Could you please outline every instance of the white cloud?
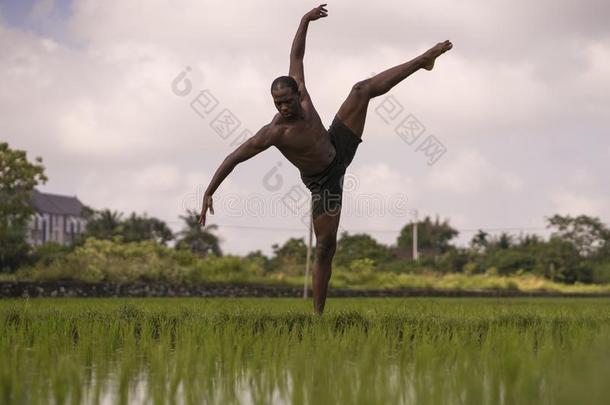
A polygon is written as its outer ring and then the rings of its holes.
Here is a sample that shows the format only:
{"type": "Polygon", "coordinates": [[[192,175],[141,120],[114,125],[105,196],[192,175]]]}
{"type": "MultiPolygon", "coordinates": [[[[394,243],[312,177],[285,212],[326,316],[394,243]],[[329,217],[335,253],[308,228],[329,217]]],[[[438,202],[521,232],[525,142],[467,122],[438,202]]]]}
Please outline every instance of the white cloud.
{"type": "Polygon", "coordinates": [[[609,215],[608,209],[610,206],[610,202],[607,198],[594,197],[581,194],[570,190],[562,189],[551,193],[550,198],[554,206],[554,212],[565,215],[567,214],[574,215],[582,215],[580,214],[595,216],[609,215]]]}
{"type": "Polygon", "coordinates": [[[59,48],[59,44],[55,41],[49,38],[41,38],[41,43],[43,47],[47,52],[51,53],[55,51],[59,48]]]}
{"type": "Polygon", "coordinates": [[[174,189],[178,186],[179,177],[179,171],[175,166],[168,164],[157,164],[144,168],[143,170],[135,172],[132,176],[132,181],[135,186],[143,190],[166,191],[170,191],[174,189]]]}
{"type": "Polygon", "coordinates": [[[574,186],[585,187],[593,187],[597,185],[597,178],[586,168],[583,167],[579,168],[573,168],[567,178],[570,184],[574,186]]]}
{"type": "Polygon", "coordinates": [[[375,163],[373,164],[367,164],[350,166],[347,172],[346,178],[351,180],[350,184],[353,184],[351,192],[357,195],[361,193],[380,194],[386,196],[390,196],[394,194],[414,192],[414,183],[412,178],[406,174],[397,170],[386,163],[375,163]]]}
{"type": "Polygon", "coordinates": [[[454,157],[448,159],[432,169],[425,182],[426,186],[431,190],[441,191],[447,191],[458,194],[470,194],[482,191],[490,192],[490,188],[502,190],[504,192],[517,192],[521,190],[523,186],[522,180],[515,174],[508,171],[501,170],[496,167],[478,151],[474,149],[463,148],[456,152],[454,157]]]}
{"type": "Polygon", "coordinates": [[[116,154],[130,149],[136,147],[139,142],[132,137],[126,135],[122,130],[112,128],[116,121],[109,121],[99,116],[101,112],[91,101],[85,100],[78,104],[74,103],[72,110],[66,112],[58,117],[58,135],[61,146],[68,151],[74,153],[106,156],[110,154],[116,154]]]}
{"type": "Polygon", "coordinates": [[[415,180],[384,162],[349,166],[344,182],[344,196],[341,229],[353,233],[368,229],[373,236],[384,243],[395,243],[396,234],[387,230],[396,230],[411,220],[412,212],[415,207],[413,197],[416,193],[415,180]]]}

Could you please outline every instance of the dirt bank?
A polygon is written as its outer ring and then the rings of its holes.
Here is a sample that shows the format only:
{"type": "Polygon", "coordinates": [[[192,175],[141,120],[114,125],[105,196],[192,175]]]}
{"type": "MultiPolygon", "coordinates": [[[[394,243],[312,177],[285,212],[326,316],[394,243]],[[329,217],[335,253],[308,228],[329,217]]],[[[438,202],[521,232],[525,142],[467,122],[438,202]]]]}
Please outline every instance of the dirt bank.
{"type": "MultiPolygon", "coordinates": [[[[91,284],[67,282],[34,283],[30,282],[0,282],[0,298],[35,297],[302,297],[303,289],[298,287],[258,285],[252,284],[206,284],[194,286],[179,286],[156,284],[133,283],[129,284],[117,284],[107,283],[91,284]]],[[[565,294],[547,291],[526,292],[514,290],[490,290],[472,291],[450,290],[416,289],[353,290],[343,289],[330,289],[329,296],[334,297],[400,297],[421,296],[444,297],[603,297],[610,297],[610,294],[591,294],[575,293],[565,294]]]]}

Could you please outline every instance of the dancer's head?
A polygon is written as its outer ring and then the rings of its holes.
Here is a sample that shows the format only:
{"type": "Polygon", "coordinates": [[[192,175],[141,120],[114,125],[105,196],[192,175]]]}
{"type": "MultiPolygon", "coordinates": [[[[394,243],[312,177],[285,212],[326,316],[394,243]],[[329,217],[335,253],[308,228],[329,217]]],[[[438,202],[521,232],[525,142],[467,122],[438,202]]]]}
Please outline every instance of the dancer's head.
{"type": "Polygon", "coordinates": [[[289,76],[280,76],[273,81],[271,87],[271,94],[274,100],[274,103],[279,113],[286,118],[292,118],[298,115],[301,107],[299,102],[300,96],[297,83],[295,79],[289,76]]]}

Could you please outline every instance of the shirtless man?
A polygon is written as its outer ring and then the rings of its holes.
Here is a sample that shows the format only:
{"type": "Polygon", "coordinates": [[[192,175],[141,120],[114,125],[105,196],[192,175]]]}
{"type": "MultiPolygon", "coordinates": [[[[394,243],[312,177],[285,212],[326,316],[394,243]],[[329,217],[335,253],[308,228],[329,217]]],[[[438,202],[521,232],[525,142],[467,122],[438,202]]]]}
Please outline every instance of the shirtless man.
{"type": "Polygon", "coordinates": [[[325,3],[304,14],[293,41],[290,56],[289,76],[281,76],[275,79],[271,86],[271,94],[278,112],[269,124],[265,125],[254,135],[227,156],[215,173],[204,195],[199,223],[205,226],[207,209],[213,214],[212,196],[221,183],[238,164],[249,159],[273,145],[293,164],[299,169],[302,180],[311,192],[313,223],[316,239],[315,258],[313,268],[313,291],[315,312],[321,314],[324,309],[331,272],[331,264],[336,248],[336,240],[340,216],[343,176],[354,155],[362,137],[368,105],[371,99],[384,94],[407,77],[420,69],[432,70],[436,58],[453,47],[450,41],[439,43],[418,57],[354,84],[348,96],[339,109],[330,127],[326,130],[313,104],[305,85],[303,63],[307,30],[310,22],[328,16],[325,3]]]}

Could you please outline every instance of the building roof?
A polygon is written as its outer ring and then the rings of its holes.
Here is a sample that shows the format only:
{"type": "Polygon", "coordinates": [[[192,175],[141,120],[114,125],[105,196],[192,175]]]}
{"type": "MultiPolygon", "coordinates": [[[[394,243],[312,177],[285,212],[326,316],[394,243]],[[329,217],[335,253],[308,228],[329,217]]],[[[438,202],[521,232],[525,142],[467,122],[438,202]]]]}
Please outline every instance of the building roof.
{"type": "Polygon", "coordinates": [[[65,215],[80,216],[84,205],[80,202],[76,196],[67,196],[45,193],[39,192],[38,190],[34,190],[32,194],[32,199],[30,200],[30,204],[37,212],[42,213],[60,214],[65,215]]]}

